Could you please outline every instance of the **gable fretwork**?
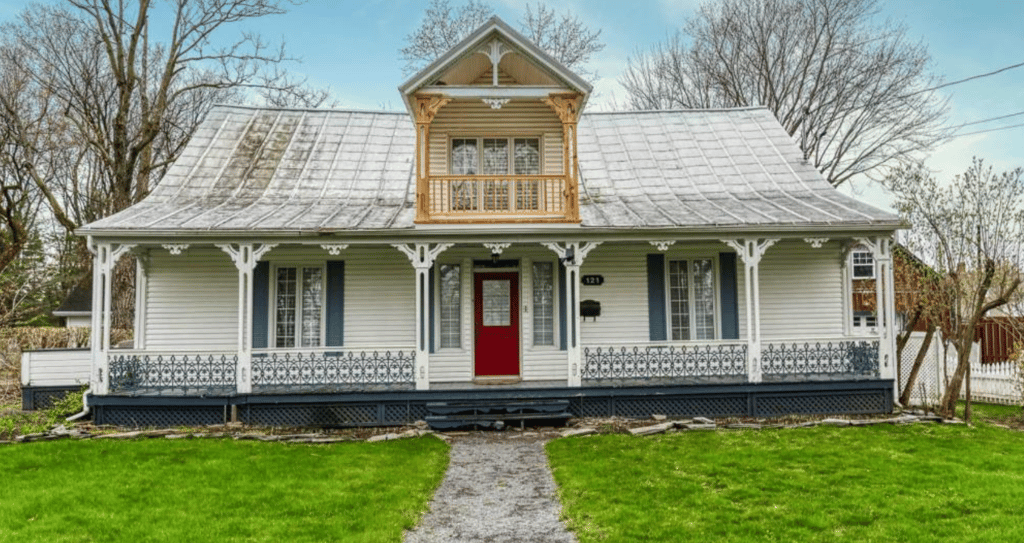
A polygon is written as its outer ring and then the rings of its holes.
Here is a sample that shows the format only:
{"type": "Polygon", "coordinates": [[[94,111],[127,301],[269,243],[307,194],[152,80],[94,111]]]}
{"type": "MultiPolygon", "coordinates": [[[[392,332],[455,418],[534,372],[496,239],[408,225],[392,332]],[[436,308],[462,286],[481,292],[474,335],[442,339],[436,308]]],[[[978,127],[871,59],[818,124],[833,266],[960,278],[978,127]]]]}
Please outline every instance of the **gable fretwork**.
{"type": "Polygon", "coordinates": [[[580,222],[576,130],[580,115],[590,91],[589,85],[495,17],[400,88],[416,126],[416,223],[484,222],[580,222]]]}

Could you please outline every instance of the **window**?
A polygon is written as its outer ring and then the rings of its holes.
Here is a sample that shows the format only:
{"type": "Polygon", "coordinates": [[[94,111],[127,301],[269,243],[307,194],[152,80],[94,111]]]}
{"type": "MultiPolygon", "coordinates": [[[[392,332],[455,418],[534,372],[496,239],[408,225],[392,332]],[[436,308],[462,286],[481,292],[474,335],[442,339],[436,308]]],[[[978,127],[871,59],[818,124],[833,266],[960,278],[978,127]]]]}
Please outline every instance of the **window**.
{"type": "Polygon", "coordinates": [[[852,323],[855,328],[868,328],[877,326],[877,320],[873,311],[855,311],[853,317],[852,323]]]}
{"type": "MultiPolygon", "coordinates": [[[[452,175],[517,176],[540,175],[540,144],[538,138],[452,138],[451,143],[451,160],[450,171],[452,175]]],[[[537,210],[539,205],[540,186],[538,180],[522,180],[499,179],[484,181],[479,193],[475,183],[457,182],[451,184],[451,200],[453,209],[463,211],[478,210],[481,202],[484,210],[510,210],[510,197],[514,193],[516,210],[537,210]]]]}
{"type": "Polygon", "coordinates": [[[461,348],[461,269],[459,265],[449,264],[440,264],[439,269],[440,309],[439,329],[440,335],[440,347],[445,348],[461,348]]]}
{"type": "Polygon", "coordinates": [[[851,256],[852,260],[853,279],[871,279],[875,278],[874,264],[872,252],[867,251],[853,251],[851,256]]]}
{"type": "Polygon", "coordinates": [[[274,318],[275,346],[279,348],[320,347],[323,327],[324,287],[324,267],[288,267],[282,266],[276,268],[274,280],[275,296],[274,318]]]}
{"type": "Polygon", "coordinates": [[[555,290],[554,281],[554,267],[552,262],[534,262],[532,269],[533,293],[533,342],[534,346],[545,345],[549,346],[554,345],[554,294],[555,290]]]}
{"type": "Polygon", "coordinates": [[[452,175],[540,175],[540,146],[538,138],[452,138],[451,143],[451,166],[450,171],[452,175]]]}
{"type": "Polygon", "coordinates": [[[669,262],[669,311],[672,340],[697,340],[716,339],[716,321],[715,261],[709,258],[694,258],[686,260],[674,260],[669,262]]]}

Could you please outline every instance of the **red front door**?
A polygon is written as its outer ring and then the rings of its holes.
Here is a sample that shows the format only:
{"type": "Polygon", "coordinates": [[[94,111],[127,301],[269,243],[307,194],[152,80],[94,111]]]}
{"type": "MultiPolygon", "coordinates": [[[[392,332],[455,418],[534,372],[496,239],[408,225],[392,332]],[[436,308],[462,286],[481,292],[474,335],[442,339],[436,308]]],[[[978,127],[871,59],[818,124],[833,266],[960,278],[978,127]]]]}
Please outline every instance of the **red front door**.
{"type": "Polygon", "coordinates": [[[517,273],[477,273],[475,277],[475,376],[518,376],[520,372],[519,359],[519,322],[518,301],[519,297],[517,273]]]}

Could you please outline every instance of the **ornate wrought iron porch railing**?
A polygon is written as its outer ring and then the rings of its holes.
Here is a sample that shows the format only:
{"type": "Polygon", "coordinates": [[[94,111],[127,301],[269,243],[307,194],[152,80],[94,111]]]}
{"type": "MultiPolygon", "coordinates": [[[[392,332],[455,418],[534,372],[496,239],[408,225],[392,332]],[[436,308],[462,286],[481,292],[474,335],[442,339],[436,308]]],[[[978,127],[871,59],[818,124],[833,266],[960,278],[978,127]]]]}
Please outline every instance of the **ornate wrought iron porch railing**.
{"type": "Polygon", "coordinates": [[[850,339],[812,339],[763,342],[761,353],[761,362],[762,374],[766,377],[775,376],[817,377],[824,375],[868,377],[879,377],[879,354],[880,342],[878,338],[852,338],[850,339]]]}
{"type": "Polygon", "coordinates": [[[646,379],[712,377],[744,377],[747,372],[747,344],[738,342],[716,342],[704,344],[649,344],[602,346],[587,346],[583,348],[582,379],[646,379]]]}
{"type": "Polygon", "coordinates": [[[564,175],[553,176],[549,175],[507,176],[432,176],[429,180],[429,211],[432,219],[457,218],[468,216],[544,216],[557,217],[566,215],[564,175]]]}
{"type": "Polygon", "coordinates": [[[300,387],[305,388],[332,387],[357,388],[374,385],[410,385],[415,383],[414,372],[415,350],[411,348],[401,349],[346,349],[329,348],[317,350],[290,351],[268,350],[254,351],[252,361],[252,387],[300,387]]]}
{"type": "Polygon", "coordinates": [[[110,394],[200,394],[233,392],[236,388],[236,369],[238,361],[237,353],[183,353],[127,352],[108,352],[110,394]]]}

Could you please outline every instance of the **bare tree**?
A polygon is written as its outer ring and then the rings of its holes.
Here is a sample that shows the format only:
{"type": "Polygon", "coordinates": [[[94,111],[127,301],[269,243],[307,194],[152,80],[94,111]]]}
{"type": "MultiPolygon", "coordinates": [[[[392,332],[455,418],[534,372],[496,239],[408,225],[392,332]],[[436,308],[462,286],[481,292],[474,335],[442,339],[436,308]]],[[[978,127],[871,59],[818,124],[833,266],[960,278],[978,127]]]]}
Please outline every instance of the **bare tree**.
{"type": "Polygon", "coordinates": [[[878,21],[878,0],[727,0],[705,3],[682,31],[664,42],[631,57],[622,78],[630,106],[639,109],[700,108],[760,106],[768,108],[800,146],[806,158],[836,187],[859,173],[882,177],[882,170],[936,144],[943,138],[946,104],[928,91],[936,82],[927,70],[930,58],[925,45],[908,42],[903,28],[878,21]]]}
{"type": "Polygon", "coordinates": [[[887,177],[887,185],[896,197],[896,204],[904,218],[914,226],[908,237],[908,243],[918,255],[934,263],[935,270],[942,275],[945,304],[949,313],[946,336],[957,352],[957,365],[950,378],[938,410],[947,415],[954,414],[964,379],[969,369],[969,358],[979,321],[991,311],[1008,305],[1017,294],[1021,281],[1021,252],[1024,248],[1024,169],[996,173],[976,158],[965,172],[954,177],[950,183],[939,184],[922,165],[902,166],[887,177]]]}
{"type": "MultiPolygon", "coordinates": [[[[486,22],[494,14],[491,5],[479,0],[470,0],[459,7],[452,7],[448,0],[431,0],[425,12],[423,22],[417,30],[406,37],[406,46],[400,49],[400,57],[406,64],[403,71],[408,75],[414,73],[455,46],[471,32],[486,22]]],[[[526,12],[520,22],[520,32],[566,67],[591,80],[596,79],[596,74],[586,67],[593,55],[603,50],[605,46],[600,40],[600,30],[590,30],[578,18],[567,11],[560,15],[540,2],[534,7],[527,5],[526,12]]]]}
{"type": "MultiPolygon", "coordinates": [[[[4,85],[0,87],[0,108],[6,145],[17,155],[22,189],[36,191],[54,219],[69,233],[79,226],[118,211],[144,198],[180,153],[212,103],[263,100],[274,105],[316,106],[328,98],[327,91],[312,89],[288,76],[281,64],[290,60],[282,46],[272,46],[256,34],[241,32],[235,40],[226,39],[225,32],[252,19],[283,13],[290,0],[191,0],[114,2],[109,0],[68,0],[63,6],[33,5],[0,27],[0,63],[4,85]]],[[[125,261],[117,272],[118,292],[130,301],[134,266],[125,261]]],[[[76,249],[85,260],[84,248],[79,242],[76,249]]]]}

